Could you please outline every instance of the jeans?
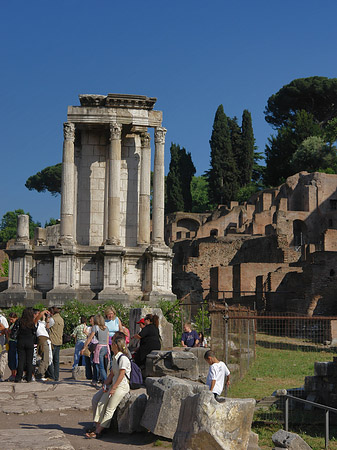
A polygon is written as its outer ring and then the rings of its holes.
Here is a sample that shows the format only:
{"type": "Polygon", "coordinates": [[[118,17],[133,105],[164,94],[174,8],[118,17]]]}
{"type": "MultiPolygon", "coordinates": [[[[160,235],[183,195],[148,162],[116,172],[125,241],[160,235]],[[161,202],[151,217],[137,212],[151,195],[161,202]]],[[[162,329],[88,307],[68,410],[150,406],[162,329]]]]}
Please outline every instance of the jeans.
{"type": "Polygon", "coordinates": [[[99,372],[99,379],[103,382],[106,380],[107,376],[106,370],[105,367],[105,356],[107,355],[108,351],[107,347],[105,346],[100,349],[99,358],[98,370],[99,372]]]}
{"type": "Polygon", "coordinates": [[[83,356],[81,355],[80,354],[81,349],[82,350],[84,346],[85,340],[77,340],[75,344],[74,355],[74,360],[72,368],[74,368],[73,369],[79,365],[80,360],[83,360],[83,356]]]}
{"type": "Polygon", "coordinates": [[[11,371],[13,371],[17,369],[18,360],[17,351],[17,342],[13,340],[10,340],[9,342],[8,361],[8,365],[11,371]]]}
{"type": "Polygon", "coordinates": [[[54,345],[52,349],[53,362],[52,363],[48,368],[47,373],[46,371],[47,376],[51,376],[49,377],[55,380],[53,381],[59,381],[59,358],[61,345],[54,345]]]}

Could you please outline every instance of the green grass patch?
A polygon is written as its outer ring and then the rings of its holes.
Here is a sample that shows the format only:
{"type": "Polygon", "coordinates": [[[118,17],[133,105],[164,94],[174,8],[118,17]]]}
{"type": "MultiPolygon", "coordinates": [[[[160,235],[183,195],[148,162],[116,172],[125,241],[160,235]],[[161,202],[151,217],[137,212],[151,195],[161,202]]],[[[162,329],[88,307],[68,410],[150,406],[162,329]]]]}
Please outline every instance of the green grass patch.
{"type": "Polygon", "coordinates": [[[333,353],[321,351],[314,352],[310,351],[306,352],[301,350],[287,350],[271,348],[267,348],[256,346],[256,359],[242,380],[240,380],[231,386],[228,392],[228,396],[232,398],[245,398],[249,397],[258,400],[271,395],[276,389],[289,389],[303,386],[305,376],[314,375],[314,363],[317,361],[332,361],[333,353]]]}

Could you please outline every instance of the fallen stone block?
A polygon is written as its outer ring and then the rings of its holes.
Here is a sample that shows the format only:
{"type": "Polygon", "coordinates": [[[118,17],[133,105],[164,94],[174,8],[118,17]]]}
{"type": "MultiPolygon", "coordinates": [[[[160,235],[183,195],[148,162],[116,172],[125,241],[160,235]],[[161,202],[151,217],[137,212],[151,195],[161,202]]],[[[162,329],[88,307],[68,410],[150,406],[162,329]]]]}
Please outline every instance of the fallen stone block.
{"type": "Polygon", "coordinates": [[[9,429],[5,430],[0,430],[0,440],[2,449],[11,450],[16,450],[20,448],[27,450],[75,450],[65,435],[62,430],[24,429],[9,429]]]}
{"type": "Polygon", "coordinates": [[[184,378],[196,381],[199,379],[198,359],[192,352],[176,351],[153,351],[146,357],[146,377],[161,377],[167,375],[179,378],[184,378]]]}
{"type": "Polygon", "coordinates": [[[259,446],[258,445],[258,438],[259,440],[258,434],[251,431],[250,433],[247,450],[261,450],[259,446]]]}
{"type": "Polygon", "coordinates": [[[215,400],[213,394],[209,391],[204,391],[192,396],[186,397],[182,403],[178,424],[173,440],[173,449],[176,450],[247,450],[250,434],[255,405],[255,399],[237,399],[221,398],[221,401],[215,400]]]}
{"type": "Polygon", "coordinates": [[[312,450],[310,446],[297,434],[282,430],[278,430],[277,432],[272,435],[272,440],[276,448],[294,450],[312,450]]]}
{"type": "Polygon", "coordinates": [[[143,414],[145,410],[148,398],[145,389],[139,389],[126,395],[118,406],[116,413],[118,431],[121,433],[125,433],[130,434],[134,432],[140,432],[145,430],[140,424],[143,414]]]}
{"type": "Polygon", "coordinates": [[[208,374],[209,369],[209,365],[205,359],[204,358],[205,353],[209,350],[211,350],[209,348],[197,347],[193,347],[191,348],[185,348],[185,351],[187,351],[195,355],[197,359],[199,375],[199,380],[205,382],[208,374]]]}
{"type": "Polygon", "coordinates": [[[85,366],[77,366],[73,369],[72,370],[72,378],[76,380],[77,381],[82,381],[86,380],[86,377],[85,366]]]}
{"type": "Polygon", "coordinates": [[[149,430],[156,435],[172,439],[177,427],[181,404],[182,400],[187,397],[202,391],[208,391],[208,387],[198,383],[169,376],[159,378],[146,378],[146,384],[147,394],[149,396],[143,416],[140,423],[143,427],[149,430]]]}

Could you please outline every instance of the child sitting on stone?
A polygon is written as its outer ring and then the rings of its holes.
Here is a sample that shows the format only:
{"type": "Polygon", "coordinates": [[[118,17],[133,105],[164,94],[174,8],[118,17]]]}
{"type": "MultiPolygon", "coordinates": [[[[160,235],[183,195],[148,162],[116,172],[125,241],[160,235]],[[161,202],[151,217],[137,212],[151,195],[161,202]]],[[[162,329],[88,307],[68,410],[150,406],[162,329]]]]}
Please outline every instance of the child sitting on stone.
{"type": "Polygon", "coordinates": [[[214,395],[215,399],[222,393],[225,383],[226,378],[226,387],[228,387],[230,383],[229,379],[230,375],[230,372],[224,362],[218,360],[215,355],[213,351],[210,350],[205,353],[204,358],[210,366],[206,381],[206,384],[214,395]]]}

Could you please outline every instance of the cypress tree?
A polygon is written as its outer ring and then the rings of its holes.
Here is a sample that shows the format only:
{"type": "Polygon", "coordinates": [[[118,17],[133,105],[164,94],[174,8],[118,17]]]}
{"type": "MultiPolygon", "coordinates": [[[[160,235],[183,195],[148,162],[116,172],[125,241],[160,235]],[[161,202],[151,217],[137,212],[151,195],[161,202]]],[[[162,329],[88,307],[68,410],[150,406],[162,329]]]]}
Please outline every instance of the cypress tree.
{"type": "Polygon", "coordinates": [[[237,173],[239,186],[241,186],[242,154],[242,138],[241,129],[237,122],[237,117],[234,116],[233,118],[228,118],[228,123],[230,134],[232,149],[233,157],[234,157],[237,169],[237,173]]]}
{"type": "Polygon", "coordinates": [[[168,175],[167,174],[166,181],[166,213],[170,213],[178,211],[184,211],[184,200],[181,183],[180,166],[180,153],[181,151],[179,145],[171,143],[170,151],[171,157],[168,175]]]}
{"type": "Polygon", "coordinates": [[[230,134],[227,117],[224,112],[223,105],[220,105],[216,111],[210,143],[211,151],[211,168],[208,172],[209,189],[210,201],[216,204],[227,203],[235,198],[238,190],[237,171],[235,160],[233,156],[230,134]]]}
{"type": "Polygon", "coordinates": [[[240,186],[244,186],[250,183],[252,179],[252,175],[254,160],[254,147],[255,141],[253,131],[251,115],[249,111],[245,109],[242,116],[242,133],[240,158],[237,160],[238,166],[240,169],[240,186]]]}
{"type": "Polygon", "coordinates": [[[186,152],[185,148],[182,148],[180,154],[180,164],[179,168],[182,193],[184,202],[184,212],[192,212],[192,205],[191,182],[196,170],[192,160],[190,152],[186,152]]]}

